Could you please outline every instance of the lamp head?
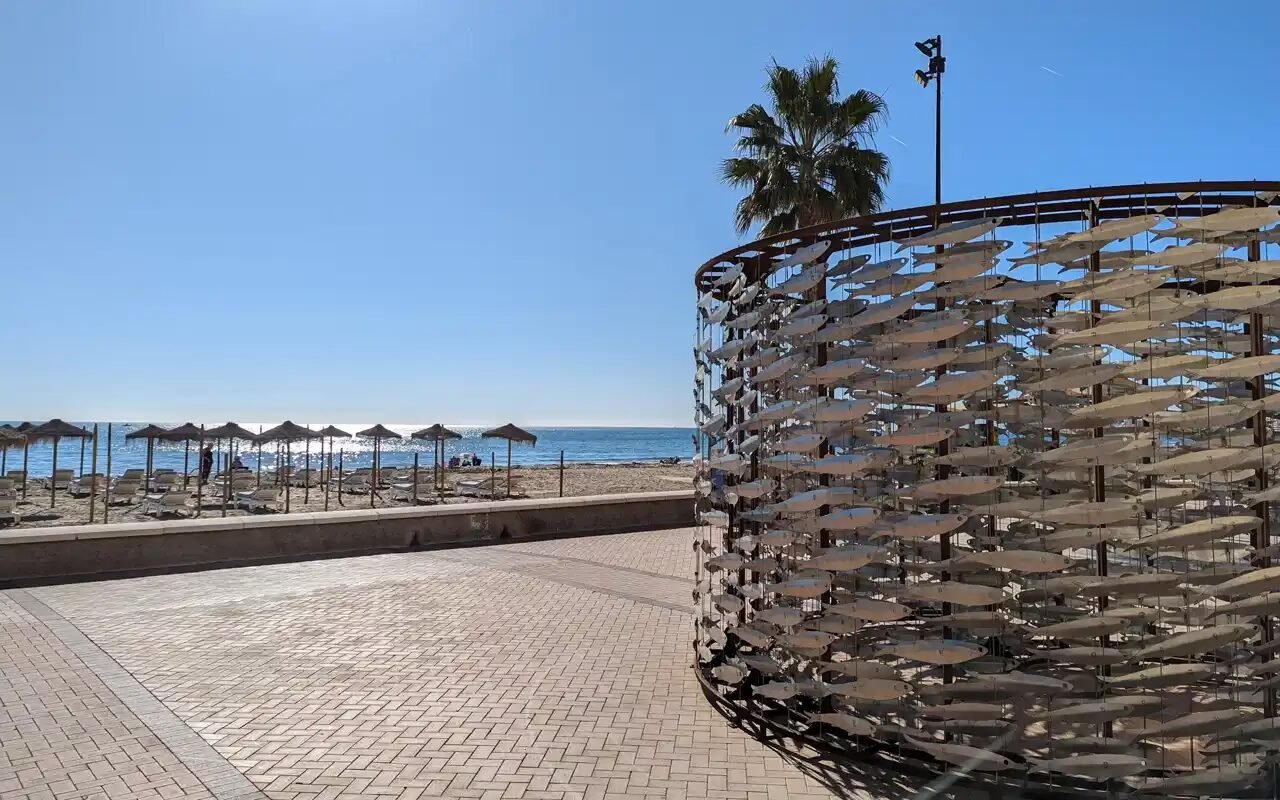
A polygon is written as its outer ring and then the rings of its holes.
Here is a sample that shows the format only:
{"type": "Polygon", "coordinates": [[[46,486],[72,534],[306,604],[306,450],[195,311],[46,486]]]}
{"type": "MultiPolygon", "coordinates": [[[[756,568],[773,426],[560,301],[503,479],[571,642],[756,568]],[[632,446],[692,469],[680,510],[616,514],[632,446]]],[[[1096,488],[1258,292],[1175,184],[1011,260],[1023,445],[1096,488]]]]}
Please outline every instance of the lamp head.
{"type": "Polygon", "coordinates": [[[915,80],[922,88],[926,88],[931,78],[931,76],[922,70],[915,70],[915,80]]]}
{"type": "Polygon", "coordinates": [[[934,40],[930,39],[923,42],[915,42],[914,45],[921,53],[927,57],[932,57],[934,53],[934,40]]]}

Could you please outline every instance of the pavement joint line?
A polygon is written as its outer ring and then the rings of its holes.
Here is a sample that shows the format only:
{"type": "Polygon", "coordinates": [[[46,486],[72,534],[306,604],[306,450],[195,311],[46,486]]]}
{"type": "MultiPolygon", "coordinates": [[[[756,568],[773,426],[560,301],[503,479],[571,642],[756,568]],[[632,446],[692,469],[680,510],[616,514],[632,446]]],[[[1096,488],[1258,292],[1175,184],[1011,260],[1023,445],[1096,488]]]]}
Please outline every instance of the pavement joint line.
{"type": "Polygon", "coordinates": [[[631,567],[616,565],[589,559],[530,551],[517,546],[510,546],[510,551],[532,556],[565,561],[569,561],[633,573],[645,576],[675,581],[690,584],[694,583],[693,579],[685,577],[649,571],[631,567]]]}
{"type": "MultiPolygon", "coordinates": [[[[640,603],[684,613],[691,613],[691,605],[672,603],[641,594],[616,590],[591,583],[572,579],[566,577],[528,569],[518,565],[503,565],[477,558],[469,558],[458,555],[444,555],[438,552],[433,555],[444,560],[537,578],[640,603]]],[[[590,561],[586,563],[606,569],[619,569],[608,565],[590,561]]],[[[683,581],[683,579],[670,576],[658,576],[675,581],[683,581]]],[[[565,559],[576,561],[586,561],[582,559],[565,559]]],[[[629,570],[635,573],[639,570],[629,570]]]]}
{"type": "Polygon", "coordinates": [[[268,800],[264,793],[139,682],[115,660],[61,614],[23,588],[3,592],[33,617],[45,625],[106,687],[201,783],[218,800],[268,800]]]}

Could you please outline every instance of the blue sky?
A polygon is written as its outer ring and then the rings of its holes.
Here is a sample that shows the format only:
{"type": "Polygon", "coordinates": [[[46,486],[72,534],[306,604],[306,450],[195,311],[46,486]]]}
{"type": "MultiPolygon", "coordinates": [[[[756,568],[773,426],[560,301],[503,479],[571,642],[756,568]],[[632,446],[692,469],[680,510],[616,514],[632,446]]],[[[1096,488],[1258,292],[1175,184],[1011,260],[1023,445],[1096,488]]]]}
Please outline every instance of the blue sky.
{"type": "Polygon", "coordinates": [[[893,2],[771,3],[242,0],[113,3],[24,1],[0,4],[0,270],[7,351],[0,418],[147,419],[363,419],[397,422],[652,425],[689,424],[694,268],[737,241],[732,229],[733,191],[717,183],[718,161],[731,152],[724,121],[762,96],[763,66],[829,53],[840,59],[845,90],[863,87],[885,94],[891,117],[877,144],[892,157],[891,207],[932,200],[932,96],[910,80],[922,60],[910,43],[941,32],[947,51],[944,196],[950,199],[1084,185],[1184,179],[1277,178],[1274,36],[1280,16],[1276,3],[949,3],[893,2]]]}

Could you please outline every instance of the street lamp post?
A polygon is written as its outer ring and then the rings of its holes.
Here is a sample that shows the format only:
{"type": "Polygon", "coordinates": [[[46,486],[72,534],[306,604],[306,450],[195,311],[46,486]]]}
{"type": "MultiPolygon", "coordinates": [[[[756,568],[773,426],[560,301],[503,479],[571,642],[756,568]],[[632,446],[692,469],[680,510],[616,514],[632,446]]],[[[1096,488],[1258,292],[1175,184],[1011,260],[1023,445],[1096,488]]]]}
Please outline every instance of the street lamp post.
{"type": "Polygon", "coordinates": [[[935,226],[939,223],[941,199],[942,166],[941,131],[942,103],[942,76],[945,71],[946,60],[943,55],[941,34],[921,42],[916,42],[915,47],[929,59],[927,70],[915,70],[915,79],[923,89],[932,81],[934,83],[936,99],[935,108],[935,226]]]}

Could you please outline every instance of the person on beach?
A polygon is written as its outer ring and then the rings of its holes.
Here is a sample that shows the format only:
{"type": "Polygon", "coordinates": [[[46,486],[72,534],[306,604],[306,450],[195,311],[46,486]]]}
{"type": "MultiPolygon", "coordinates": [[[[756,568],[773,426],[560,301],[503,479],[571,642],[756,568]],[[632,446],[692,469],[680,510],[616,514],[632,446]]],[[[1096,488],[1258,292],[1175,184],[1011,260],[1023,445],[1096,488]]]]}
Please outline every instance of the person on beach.
{"type": "Polygon", "coordinates": [[[242,461],[240,456],[238,455],[234,457],[232,465],[232,470],[242,470],[246,468],[242,461]]]}
{"type": "Polygon", "coordinates": [[[202,482],[208,482],[210,474],[212,470],[214,459],[212,447],[208,446],[203,451],[201,455],[200,472],[202,482]]]}

